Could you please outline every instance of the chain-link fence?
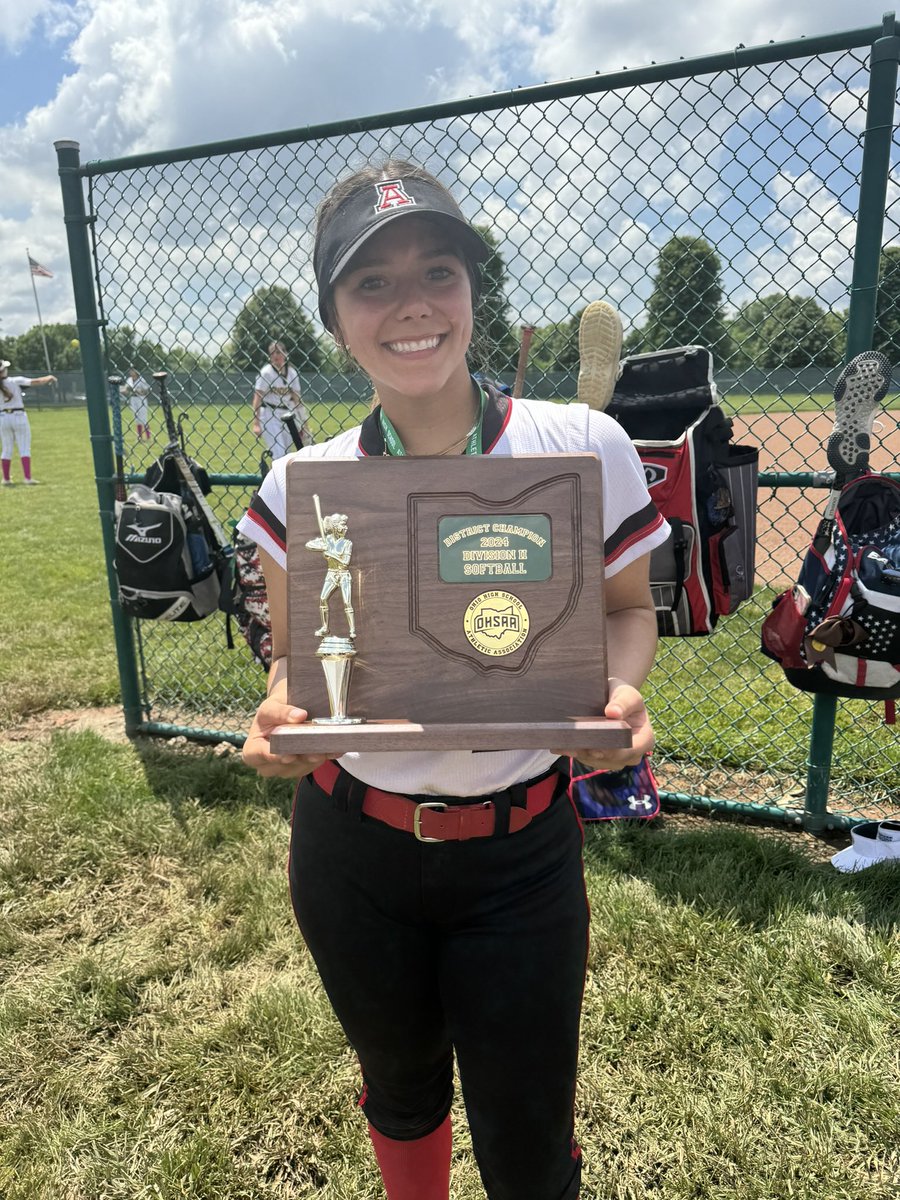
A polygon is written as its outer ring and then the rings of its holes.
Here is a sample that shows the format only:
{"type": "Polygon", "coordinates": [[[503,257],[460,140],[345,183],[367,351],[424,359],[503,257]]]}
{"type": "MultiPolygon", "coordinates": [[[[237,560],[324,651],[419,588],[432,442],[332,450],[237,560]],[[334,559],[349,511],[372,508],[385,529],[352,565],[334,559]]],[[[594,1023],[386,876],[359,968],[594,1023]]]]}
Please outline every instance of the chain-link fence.
{"type": "Polygon", "coordinates": [[[57,384],[31,390],[28,397],[28,407],[31,411],[46,409],[82,407],[86,404],[85,381],[81,371],[58,371],[56,374],[57,384]]]}
{"type": "MultiPolygon", "coordinates": [[[[738,439],[762,449],[756,596],[706,638],[664,640],[648,691],[658,732],[657,774],[672,800],[794,817],[807,804],[806,824],[822,826],[830,763],[835,814],[884,816],[898,809],[898,738],[877,703],[839,702],[832,754],[830,713],[790,687],[758,648],[760,622],[775,593],[793,580],[825,498],[825,441],[831,426],[831,386],[845,356],[871,346],[879,257],[898,237],[900,202],[891,182],[898,51],[892,16],[880,27],[768,46],[319,128],[81,166],[75,142],[58,146],[107,550],[111,553],[112,465],[106,377],[134,365],[147,377],[163,369],[184,425],[187,448],[212,474],[211,501],[224,523],[240,516],[259,477],[262,444],[253,432],[250,399],[269,339],[284,340],[300,377],[312,433],[319,440],[357,422],[369,404],[366,381],[348,371],[319,324],[310,255],[314,207],[337,176],[387,154],[421,162],[439,175],[496,247],[482,304],[477,368],[512,383],[522,325],[535,327],[523,394],[566,401],[576,395],[578,317],[585,304],[604,297],[621,312],[631,352],[694,342],[710,346],[738,439]]],[[[226,650],[223,620],[213,617],[192,625],[126,621],[114,603],[126,711],[131,729],[238,740],[263,692],[263,676],[243,644],[226,650]]],[[[138,480],[166,438],[151,404],[151,441],[140,441],[125,409],[125,454],[130,477],[138,480]]],[[[896,412],[883,413],[871,465],[890,471],[900,455],[896,412]]],[[[881,306],[878,329],[900,328],[900,313],[881,306]]]]}

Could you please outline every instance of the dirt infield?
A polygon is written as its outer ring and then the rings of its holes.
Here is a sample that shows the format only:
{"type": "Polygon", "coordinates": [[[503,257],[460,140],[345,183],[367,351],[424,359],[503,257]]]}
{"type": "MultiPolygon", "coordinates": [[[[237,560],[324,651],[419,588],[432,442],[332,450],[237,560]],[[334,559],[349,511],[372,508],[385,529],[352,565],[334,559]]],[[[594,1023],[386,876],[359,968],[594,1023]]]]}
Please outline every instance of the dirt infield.
{"type": "MultiPolygon", "coordinates": [[[[780,589],[793,582],[828,496],[827,490],[815,488],[777,488],[761,487],[758,502],[756,580],[780,589]]],[[[775,413],[734,417],[734,440],[760,446],[760,473],[810,471],[827,473],[826,443],[833,426],[833,413],[775,413]]],[[[900,472],[900,412],[885,410],[877,420],[869,466],[876,471],[900,472]]]]}

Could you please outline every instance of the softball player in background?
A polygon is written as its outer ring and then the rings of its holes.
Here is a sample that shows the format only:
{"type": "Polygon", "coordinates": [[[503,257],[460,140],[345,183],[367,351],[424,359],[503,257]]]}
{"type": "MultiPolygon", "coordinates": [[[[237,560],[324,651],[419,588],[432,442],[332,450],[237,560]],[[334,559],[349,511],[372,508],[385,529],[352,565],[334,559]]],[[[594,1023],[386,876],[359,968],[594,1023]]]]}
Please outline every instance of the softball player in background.
{"type": "Polygon", "coordinates": [[[8,373],[10,362],[3,359],[0,363],[0,465],[2,469],[2,486],[11,486],[11,465],[13,449],[17,447],[21,462],[24,484],[31,485],[39,483],[31,476],[31,434],[29,421],[25,409],[23,391],[29,387],[56,383],[56,376],[48,375],[32,379],[24,376],[9,377],[8,373]]]}
{"type": "Polygon", "coordinates": [[[253,418],[253,431],[256,437],[262,437],[266,447],[274,457],[285,455],[294,447],[291,436],[280,414],[286,410],[293,413],[299,418],[300,433],[305,446],[313,441],[308,425],[308,413],[301,401],[300,379],[296,370],[288,364],[284,345],[280,342],[273,342],[268,346],[269,362],[259,371],[252,400],[253,418]]]}
{"type": "Polygon", "coordinates": [[[120,393],[128,405],[135,419],[137,440],[151,440],[151,433],[148,421],[150,386],[139,373],[136,367],[132,366],[128,372],[126,380],[120,389],[120,393]]]}
{"type": "MultiPolygon", "coordinates": [[[[346,753],[338,763],[314,755],[274,756],[268,734],[278,724],[304,721],[307,713],[286,703],[287,587],[285,564],[285,458],[276,461],[239,527],[259,544],[271,608],[275,657],[267,691],[246,738],[243,759],[263,775],[298,777],[290,852],[290,887],[295,913],[332,1004],[359,1058],[363,1075],[362,1106],[389,1200],[448,1200],[451,1146],[450,1115],[455,1052],[477,1162],[489,1200],[574,1200],[579,1191],[581,1152],[575,1140],[573,1109],[588,927],[580,826],[551,747],[505,752],[346,753]],[[451,811],[424,810],[437,840],[424,845],[410,829],[410,814],[426,796],[451,811]]],[[[656,653],[656,619],[648,585],[650,551],[666,537],[665,525],[648,496],[641,464],[628,438],[613,420],[586,407],[512,398],[472,379],[467,362],[480,271],[489,249],[442,185],[418,166],[393,160],[340,181],[319,207],[314,256],[321,320],[371,379],[380,402],[359,427],[296,453],[301,458],[376,455],[529,454],[570,450],[573,427],[602,461],[609,665],[608,718],[628,720],[634,736],[630,750],[578,751],[577,758],[597,770],[635,763],[653,747],[653,731],[639,690],[656,653]]]]}

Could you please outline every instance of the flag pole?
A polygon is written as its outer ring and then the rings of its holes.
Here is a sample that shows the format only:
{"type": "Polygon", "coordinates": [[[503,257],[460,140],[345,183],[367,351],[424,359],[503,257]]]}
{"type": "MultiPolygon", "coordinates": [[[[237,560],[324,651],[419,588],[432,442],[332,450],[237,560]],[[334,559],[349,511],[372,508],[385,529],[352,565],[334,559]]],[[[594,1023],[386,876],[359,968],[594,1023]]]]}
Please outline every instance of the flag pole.
{"type": "Polygon", "coordinates": [[[31,267],[32,260],[30,254],[30,250],[26,248],[29,271],[31,279],[36,308],[43,347],[46,366],[48,375],[52,373],[45,334],[43,324],[35,282],[35,277],[31,267]]]}

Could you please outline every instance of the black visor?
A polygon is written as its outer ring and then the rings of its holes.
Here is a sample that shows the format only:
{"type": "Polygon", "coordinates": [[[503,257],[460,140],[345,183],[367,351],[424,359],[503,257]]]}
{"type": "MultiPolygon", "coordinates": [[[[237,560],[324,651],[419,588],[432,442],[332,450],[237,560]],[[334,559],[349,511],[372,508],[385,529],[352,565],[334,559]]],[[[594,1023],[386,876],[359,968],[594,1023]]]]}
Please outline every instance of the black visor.
{"type": "Polygon", "coordinates": [[[314,260],[314,267],[319,293],[319,313],[325,328],[329,327],[326,302],[334,284],[363,245],[391,221],[405,215],[417,215],[435,219],[450,226],[454,238],[473,267],[484,262],[490,253],[490,248],[465,218],[452,197],[441,187],[427,181],[406,178],[401,180],[380,180],[360,187],[343,202],[328,222],[320,238],[314,260]]]}

